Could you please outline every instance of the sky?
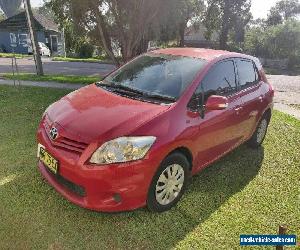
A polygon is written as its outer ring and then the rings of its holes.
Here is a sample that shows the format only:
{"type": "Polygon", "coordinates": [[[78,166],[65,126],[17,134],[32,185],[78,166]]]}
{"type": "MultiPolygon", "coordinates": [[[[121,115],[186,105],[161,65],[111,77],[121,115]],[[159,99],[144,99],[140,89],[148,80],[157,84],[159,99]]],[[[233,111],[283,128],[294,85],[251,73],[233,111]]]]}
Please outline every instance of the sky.
{"type": "MultiPolygon", "coordinates": [[[[271,7],[275,5],[275,3],[279,0],[252,0],[252,6],[251,11],[255,19],[258,18],[266,18],[267,16],[267,14],[271,7]]],[[[31,0],[32,6],[35,7],[41,6],[43,2],[43,0],[31,0]]]]}

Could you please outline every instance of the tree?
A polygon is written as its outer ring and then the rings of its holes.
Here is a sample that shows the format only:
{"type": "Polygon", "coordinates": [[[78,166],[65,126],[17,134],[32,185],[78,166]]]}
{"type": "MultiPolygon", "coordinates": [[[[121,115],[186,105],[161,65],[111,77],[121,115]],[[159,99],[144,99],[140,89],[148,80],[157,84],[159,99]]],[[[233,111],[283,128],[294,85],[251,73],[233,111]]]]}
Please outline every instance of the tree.
{"type": "Polygon", "coordinates": [[[281,24],[285,21],[291,18],[295,17],[300,14],[300,4],[299,0],[282,0],[278,2],[277,2],[275,6],[271,8],[271,9],[266,22],[268,26],[276,25],[281,24]]]}
{"type": "Polygon", "coordinates": [[[218,31],[220,34],[220,38],[219,45],[221,49],[228,49],[228,40],[230,31],[234,30],[238,33],[237,40],[243,40],[244,27],[251,19],[250,9],[251,7],[251,0],[207,0],[208,5],[205,20],[204,22],[207,29],[207,37],[209,37],[214,31],[218,31]]]}
{"type": "Polygon", "coordinates": [[[1,10],[0,8],[0,21],[7,19],[6,18],[4,14],[1,10]]]}
{"type": "Polygon", "coordinates": [[[0,9],[2,9],[2,10],[7,18],[8,18],[16,14],[21,6],[22,0],[0,0],[0,9]]]}
{"type": "Polygon", "coordinates": [[[180,39],[182,43],[186,25],[190,18],[194,16],[196,3],[201,3],[201,0],[153,0],[149,1],[145,0],[90,0],[86,1],[76,0],[49,0],[48,4],[56,15],[58,21],[62,24],[66,22],[74,23],[77,31],[88,36],[90,40],[98,42],[103,48],[108,56],[117,64],[119,63],[114,52],[113,48],[117,46],[120,47],[123,61],[127,61],[139,54],[147,50],[148,42],[153,39],[159,37],[163,30],[167,30],[167,39],[175,34],[180,34],[180,39]]]}
{"type": "Polygon", "coordinates": [[[184,46],[184,41],[185,31],[189,22],[193,21],[193,18],[201,17],[202,12],[204,9],[204,2],[201,0],[177,0],[173,1],[173,6],[171,5],[170,7],[172,13],[173,10],[173,16],[174,18],[175,16],[178,21],[176,26],[175,22],[172,27],[177,29],[179,34],[179,46],[182,47],[184,46]]]}
{"type": "Polygon", "coordinates": [[[260,57],[275,59],[279,59],[288,58],[290,62],[290,66],[294,66],[296,64],[300,64],[300,21],[289,19],[285,23],[274,26],[262,27],[254,27],[248,30],[246,34],[245,44],[245,48],[246,52],[254,55],[260,57]]]}

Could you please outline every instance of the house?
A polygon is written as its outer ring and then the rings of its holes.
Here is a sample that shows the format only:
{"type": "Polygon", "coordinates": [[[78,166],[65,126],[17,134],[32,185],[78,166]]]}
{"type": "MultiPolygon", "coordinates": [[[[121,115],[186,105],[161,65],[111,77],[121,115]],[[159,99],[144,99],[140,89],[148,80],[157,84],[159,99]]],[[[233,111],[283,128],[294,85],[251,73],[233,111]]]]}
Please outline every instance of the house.
{"type": "MultiPolygon", "coordinates": [[[[27,54],[32,52],[30,36],[25,11],[18,14],[0,22],[0,51],[9,53],[14,52],[16,53],[27,54]]],[[[34,26],[37,32],[37,40],[47,45],[50,50],[52,55],[64,55],[64,39],[63,34],[59,29],[58,25],[52,20],[46,18],[38,13],[34,12],[33,14],[34,18],[34,26]]]]}
{"type": "Polygon", "coordinates": [[[208,48],[217,48],[218,44],[219,36],[217,32],[213,32],[213,33],[210,40],[205,39],[205,34],[207,30],[205,26],[202,24],[198,24],[200,25],[193,25],[187,28],[185,32],[184,43],[185,46],[189,47],[208,48]]]}

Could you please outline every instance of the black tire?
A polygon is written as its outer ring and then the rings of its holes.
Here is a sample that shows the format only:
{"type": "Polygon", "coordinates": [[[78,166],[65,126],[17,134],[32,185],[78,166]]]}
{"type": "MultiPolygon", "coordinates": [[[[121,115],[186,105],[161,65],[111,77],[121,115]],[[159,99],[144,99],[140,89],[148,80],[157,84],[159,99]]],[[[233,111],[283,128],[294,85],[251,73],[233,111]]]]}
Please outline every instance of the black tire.
{"type": "Polygon", "coordinates": [[[266,114],[265,113],[259,122],[257,127],[254,133],[251,138],[247,141],[247,145],[252,148],[256,149],[256,148],[260,147],[264,140],[267,133],[268,127],[270,120],[269,116],[266,114]],[[263,136],[260,135],[260,129],[263,123],[266,123],[266,128],[265,128],[263,136]]]}
{"type": "MultiPolygon", "coordinates": [[[[190,164],[186,157],[182,154],[178,152],[175,152],[166,157],[162,162],[160,166],[152,180],[148,193],[147,202],[147,206],[150,211],[155,212],[162,212],[166,211],[170,209],[177,204],[178,201],[180,200],[186,189],[189,181],[190,175],[190,164]],[[184,180],[181,189],[178,193],[175,199],[171,202],[165,205],[160,204],[157,200],[156,197],[156,188],[158,184],[158,181],[163,172],[173,164],[177,164],[181,166],[184,173],[184,180]]],[[[179,171],[176,172],[179,173],[179,171]]]]}

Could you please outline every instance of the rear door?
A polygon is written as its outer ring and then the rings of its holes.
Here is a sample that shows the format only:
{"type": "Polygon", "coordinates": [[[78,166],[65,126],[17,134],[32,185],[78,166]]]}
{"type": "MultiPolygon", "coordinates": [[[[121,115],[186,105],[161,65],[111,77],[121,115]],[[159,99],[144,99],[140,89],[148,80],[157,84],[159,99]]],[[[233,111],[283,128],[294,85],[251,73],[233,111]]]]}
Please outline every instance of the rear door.
{"type": "Polygon", "coordinates": [[[244,141],[250,137],[256,126],[257,121],[264,108],[263,101],[264,103],[264,96],[260,94],[262,93],[261,86],[261,81],[259,73],[257,68],[255,64],[252,60],[240,58],[235,60],[236,62],[238,75],[239,89],[240,109],[239,114],[241,121],[240,128],[242,132],[244,141]]]}
{"type": "Polygon", "coordinates": [[[199,85],[191,101],[196,98],[201,98],[202,91],[204,94],[204,105],[210,95],[217,95],[226,96],[229,101],[229,107],[223,110],[210,111],[206,112],[204,119],[196,118],[199,125],[199,131],[197,136],[195,136],[194,147],[197,151],[196,155],[196,167],[195,171],[198,171],[200,167],[214,160],[230,150],[240,143],[242,137],[240,131],[240,118],[237,112],[240,103],[238,94],[236,71],[234,60],[226,60],[220,62],[213,66],[201,83],[199,85]]]}

